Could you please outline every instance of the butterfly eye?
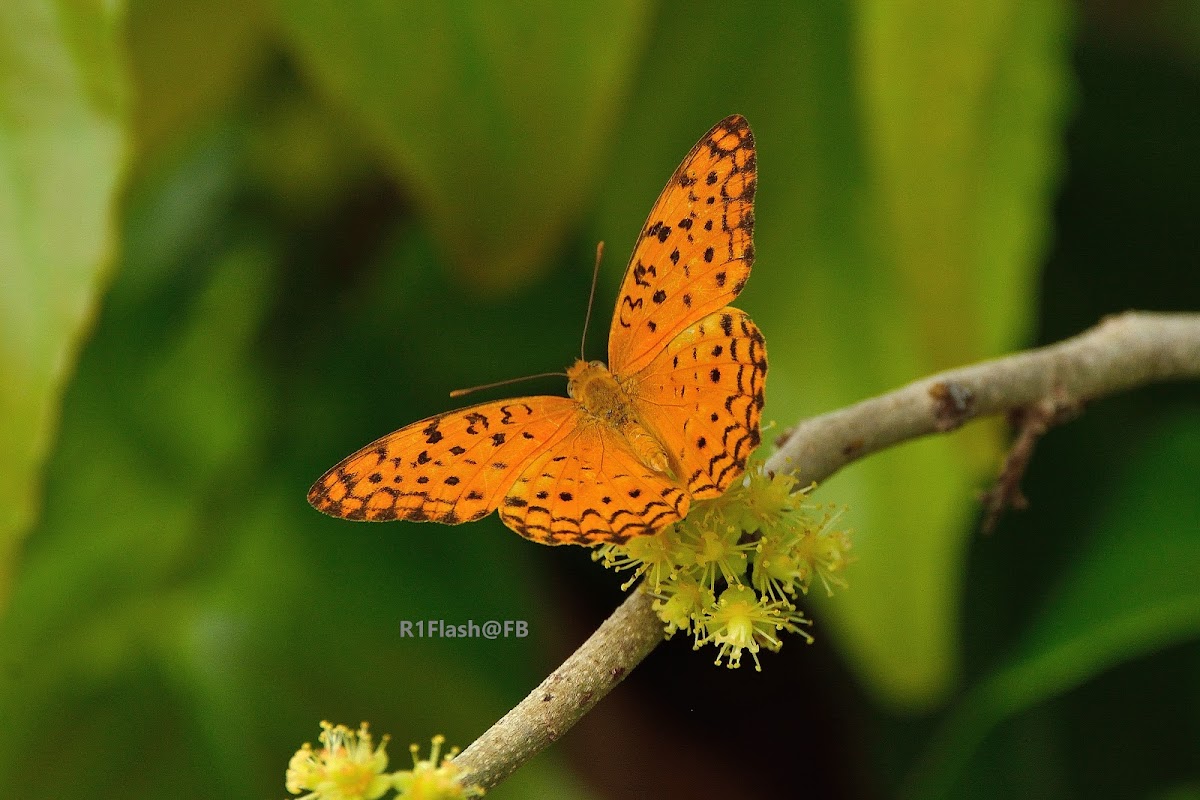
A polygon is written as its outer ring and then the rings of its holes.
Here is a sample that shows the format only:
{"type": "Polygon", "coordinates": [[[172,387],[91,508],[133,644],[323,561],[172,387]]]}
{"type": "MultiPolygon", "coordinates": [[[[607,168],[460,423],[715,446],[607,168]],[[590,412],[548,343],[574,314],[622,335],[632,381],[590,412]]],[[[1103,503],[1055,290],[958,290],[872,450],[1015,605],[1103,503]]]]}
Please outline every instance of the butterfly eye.
{"type": "Polygon", "coordinates": [[[604,368],[605,366],[604,362],[598,360],[590,362],[590,366],[598,368],[604,368]]]}

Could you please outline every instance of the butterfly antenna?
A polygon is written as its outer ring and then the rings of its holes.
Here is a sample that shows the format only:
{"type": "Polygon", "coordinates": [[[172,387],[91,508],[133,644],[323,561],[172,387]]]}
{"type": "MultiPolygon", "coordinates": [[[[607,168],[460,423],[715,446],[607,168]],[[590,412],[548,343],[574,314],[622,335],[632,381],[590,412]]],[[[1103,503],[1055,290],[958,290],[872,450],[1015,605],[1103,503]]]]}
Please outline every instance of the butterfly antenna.
{"type": "MultiPolygon", "coordinates": [[[[450,392],[450,398],[458,398],[477,391],[494,388],[532,379],[557,376],[568,377],[564,372],[548,372],[500,381],[468,388],[454,390],[450,392]]],[[[585,359],[585,349],[587,332],[594,300],[598,276],[604,248],[604,244],[602,240],[597,246],[595,263],[592,281],[581,344],[581,359],[585,359]]]]}
{"type": "Polygon", "coordinates": [[[498,387],[533,379],[558,376],[567,377],[565,372],[549,372],[508,379],[500,381],[468,388],[454,390],[450,392],[450,398],[456,398],[461,397],[474,392],[498,387]]]}
{"type": "Polygon", "coordinates": [[[581,343],[581,352],[580,357],[582,361],[586,359],[585,353],[586,337],[593,305],[597,282],[604,246],[604,242],[600,241],[597,246],[595,263],[585,321],[581,343]]]}

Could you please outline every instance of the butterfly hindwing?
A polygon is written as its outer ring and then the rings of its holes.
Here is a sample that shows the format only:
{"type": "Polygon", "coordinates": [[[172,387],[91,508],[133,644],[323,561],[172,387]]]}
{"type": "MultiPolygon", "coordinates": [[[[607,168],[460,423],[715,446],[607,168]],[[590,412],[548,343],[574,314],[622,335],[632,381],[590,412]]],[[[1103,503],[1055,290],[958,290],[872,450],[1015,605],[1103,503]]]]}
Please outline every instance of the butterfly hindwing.
{"type": "Polygon", "coordinates": [[[745,469],[747,458],[760,443],[760,422],[767,366],[765,340],[750,318],[741,310],[726,307],[703,318],[681,331],[632,382],[636,414],[659,438],[681,466],[681,478],[694,500],[719,496],[745,469]]]}
{"type": "Polygon", "coordinates": [[[640,234],[624,277],[610,329],[608,366],[617,375],[629,375],[642,370],[677,334],[696,320],[731,303],[746,282],[753,260],[753,203],[757,180],[755,145],[749,125],[743,117],[734,114],[717,124],[691,150],[660,194],[640,234]]]}
{"type": "Polygon", "coordinates": [[[673,477],[645,466],[614,428],[596,423],[595,419],[583,421],[572,433],[534,459],[517,479],[499,507],[504,524],[526,537],[546,544],[573,544],[621,543],[635,536],[651,534],[686,515],[691,500],[673,477]]]}
{"type": "Polygon", "coordinates": [[[325,514],[355,520],[384,521],[398,519],[455,523],[478,519],[493,510],[527,464],[570,432],[568,426],[577,416],[578,404],[566,397],[536,396],[487,403],[434,416],[413,424],[373,442],[336,465],[310,488],[308,502],[325,514]]]}

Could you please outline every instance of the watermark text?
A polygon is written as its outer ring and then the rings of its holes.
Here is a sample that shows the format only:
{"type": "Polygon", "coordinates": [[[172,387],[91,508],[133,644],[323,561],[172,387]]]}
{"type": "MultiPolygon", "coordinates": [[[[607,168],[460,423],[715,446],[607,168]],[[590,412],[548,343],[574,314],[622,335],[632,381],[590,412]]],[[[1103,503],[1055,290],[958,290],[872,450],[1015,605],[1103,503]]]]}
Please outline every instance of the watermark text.
{"type": "Polygon", "coordinates": [[[500,638],[524,638],[528,636],[529,630],[527,620],[488,620],[481,622],[471,620],[457,624],[440,619],[424,619],[422,620],[401,620],[399,629],[401,638],[480,638],[492,640],[500,638]]]}

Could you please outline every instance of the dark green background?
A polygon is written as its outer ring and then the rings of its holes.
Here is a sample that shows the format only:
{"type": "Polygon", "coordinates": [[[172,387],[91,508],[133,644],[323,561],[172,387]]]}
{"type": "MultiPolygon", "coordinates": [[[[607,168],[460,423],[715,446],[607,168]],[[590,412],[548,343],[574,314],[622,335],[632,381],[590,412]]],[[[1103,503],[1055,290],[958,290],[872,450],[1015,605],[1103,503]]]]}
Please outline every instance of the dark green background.
{"type": "MultiPolygon", "coordinates": [[[[14,0],[0,7],[0,478],[8,493],[0,521],[0,797],[280,797],[287,759],[324,718],[393,735],[393,764],[438,731],[465,746],[559,663],[620,601],[619,581],[575,548],[542,548],[515,537],[493,518],[469,526],[361,525],[323,518],[304,503],[305,489],[326,468],[372,438],[451,405],[449,389],[564,367],[576,356],[596,240],[608,243],[588,357],[603,357],[602,338],[628,248],[663,182],[699,135],[730,112],[748,116],[758,141],[757,265],[741,301],[768,338],[768,432],[944,368],[1067,337],[1122,309],[1200,309],[1200,8],[1196,3],[904,2],[524,4],[186,0],[120,3],[14,0]],[[527,619],[527,640],[401,640],[400,620],[527,619]]],[[[814,603],[816,645],[793,639],[758,672],[724,670],[680,639],[661,647],[570,734],[489,797],[1200,797],[1200,390],[1179,384],[1100,401],[1042,441],[1024,486],[1033,506],[980,538],[976,495],[996,472],[1008,434],[998,420],[896,449],[845,469],[816,496],[846,506],[857,557],[846,593],[814,603]]],[[[541,380],[517,391],[562,392],[562,380],[541,380]]]]}

